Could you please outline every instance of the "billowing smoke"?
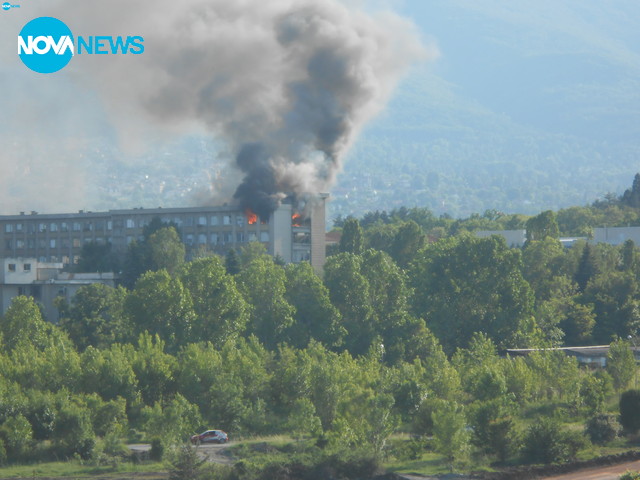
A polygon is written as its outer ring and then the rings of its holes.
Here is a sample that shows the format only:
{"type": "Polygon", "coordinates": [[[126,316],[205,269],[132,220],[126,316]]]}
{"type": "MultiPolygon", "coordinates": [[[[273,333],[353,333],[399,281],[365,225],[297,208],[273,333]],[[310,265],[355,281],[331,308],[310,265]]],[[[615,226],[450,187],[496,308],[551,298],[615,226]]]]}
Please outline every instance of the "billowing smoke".
{"type": "Polygon", "coordinates": [[[143,35],[146,41],[144,55],[77,55],[61,74],[82,87],[97,90],[123,145],[166,136],[167,132],[178,134],[202,130],[225,142],[225,149],[243,177],[229,180],[236,200],[265,218],[287,194],[327,192],[341,167],[341,161],[363,125],[384,106],[399,78],[413,62],[428,56],[411,22],[390,13],[369,13],[334,0],[216,0],[82,1],[61,0],[43,2],[38,14],[54,16],[64,21],[76,35],[143,35]]]}

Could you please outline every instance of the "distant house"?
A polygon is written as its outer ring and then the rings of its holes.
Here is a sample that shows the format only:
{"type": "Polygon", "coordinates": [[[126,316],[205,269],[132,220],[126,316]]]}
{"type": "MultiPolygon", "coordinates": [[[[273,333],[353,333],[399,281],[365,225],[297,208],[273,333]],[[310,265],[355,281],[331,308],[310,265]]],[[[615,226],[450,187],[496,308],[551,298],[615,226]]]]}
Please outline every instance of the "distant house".
{"type": "Polygon", "coordinates": [[[594,228],[593,243],[605,243],[613,245],[618,245],[622,244],[627,240],[632,240],[636,245],[640,245],[640,227],[606,227],[602,228],[594,228]]]}
{"type": "Polygon", "coordinates": [[[0,313],[4,315],[15,297],[23,295],[32,297],[43,306],[46,319],[57,324],[59,314],[54,304],[55,297],[63,297],[68,303],[81,286],[99,283],[115,286],[115,273],[70,273],[62,271],[63,263],[41,262],[34,258],[5,258],[0,260],[0,313]]]}
{"type": "MultiPolygon", "coordinates": [[[[607,358],[609,350],[609,345],[600,345],[598,346],[561,347],[546,349],[507,349],[506,354],[510,356],[526,356],[533,352],[545,350],[557,351],[561,351],[570,356],[575,357],[580,364],[592,367],[606,367],[607,358]]],[[[631,347],[637,363],[640,361],[640,348],[636,347],[631,347]]]]}
{"type": "MultiPolygon", "coordinates": [[[[604,243],[612,245],[620,245],[628,240],[632,240],[636,245],[640,245],[640,227],[603,227],[603,228],[593,228],[593,238],[589,239],[586,237],[562,237],[558,239],[564,247],[570,248],[578,241],[588,241],[593,244],[604,243]]],[[[498,235],[504,237],[508,246],[515,248],[520,248],[524,246],[526,239],[526,230],[503,230],[499,231],[476,231],[475,235],[480,238],[484,238],[493,235],[498,235]]]]}

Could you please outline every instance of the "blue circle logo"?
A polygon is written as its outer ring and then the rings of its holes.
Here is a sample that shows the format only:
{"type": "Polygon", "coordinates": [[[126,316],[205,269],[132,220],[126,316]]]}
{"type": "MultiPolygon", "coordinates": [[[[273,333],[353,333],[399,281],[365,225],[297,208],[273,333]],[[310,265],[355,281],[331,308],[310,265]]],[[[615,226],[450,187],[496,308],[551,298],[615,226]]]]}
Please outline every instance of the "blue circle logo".
{"type": "Polygon", "coordinates": [[[2,4],[2,8],[5,10],[10,10],[12,5],[8,2],[6,2],[2,4]]]}
{"type": "Polygon", "coordinates": [[[53,17],[39,17],[28,22],[21,30],[18,37],[18,51],[20,58],[25,65],[32,70],[39,73],[51,73],[59,71],[66,66],[74,55],[74,46],[72,33],[65,23],[53,17]]]}

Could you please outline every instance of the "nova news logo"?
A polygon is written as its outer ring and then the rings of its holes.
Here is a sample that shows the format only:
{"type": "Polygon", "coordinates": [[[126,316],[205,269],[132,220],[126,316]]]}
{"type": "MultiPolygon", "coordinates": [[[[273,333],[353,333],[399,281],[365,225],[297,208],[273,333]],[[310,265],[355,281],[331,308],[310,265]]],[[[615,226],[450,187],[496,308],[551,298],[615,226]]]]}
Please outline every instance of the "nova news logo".
{"type": "Polygon", "coordinates": [[[20,8],[20,5],[16,4],[12,4],[8,2],[5,2],[1,4],[3,10],[7,11],[11,9],[12,8],[20,8]]]}
{"type": "Polygon", "coordinates": [[[32,70],[39,73],[54,73],[65,67],[76,54],[140,54],[144,52],[144,38],[140,36],[115,37],[111,36],[91,36],[85,37],[79,36],[75,39],[70,29],[64,22],[52,17],[40,17],[30,21],[23,27],[18,36],[18,54],[25,65],[32,70]]]}

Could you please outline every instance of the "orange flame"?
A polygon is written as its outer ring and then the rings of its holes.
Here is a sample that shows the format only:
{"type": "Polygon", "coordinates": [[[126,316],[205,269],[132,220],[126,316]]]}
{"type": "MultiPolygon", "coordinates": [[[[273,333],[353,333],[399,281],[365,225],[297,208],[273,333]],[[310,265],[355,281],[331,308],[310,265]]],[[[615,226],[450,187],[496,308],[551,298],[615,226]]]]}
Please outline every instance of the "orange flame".
{"type": "Polygon", "coordinates": [[[257,216],[253,211],[248,208],[245,211],[245,215],[247,219],[249,225],[253,225],[257,223],[257,216]]]}
{"type": "Polygon", "coordinates": [[[292,215],[292,226],[296,227],[300,227],[301,225],[302,219],[302,215],[298,213],[296,213],[292,215]]]}

